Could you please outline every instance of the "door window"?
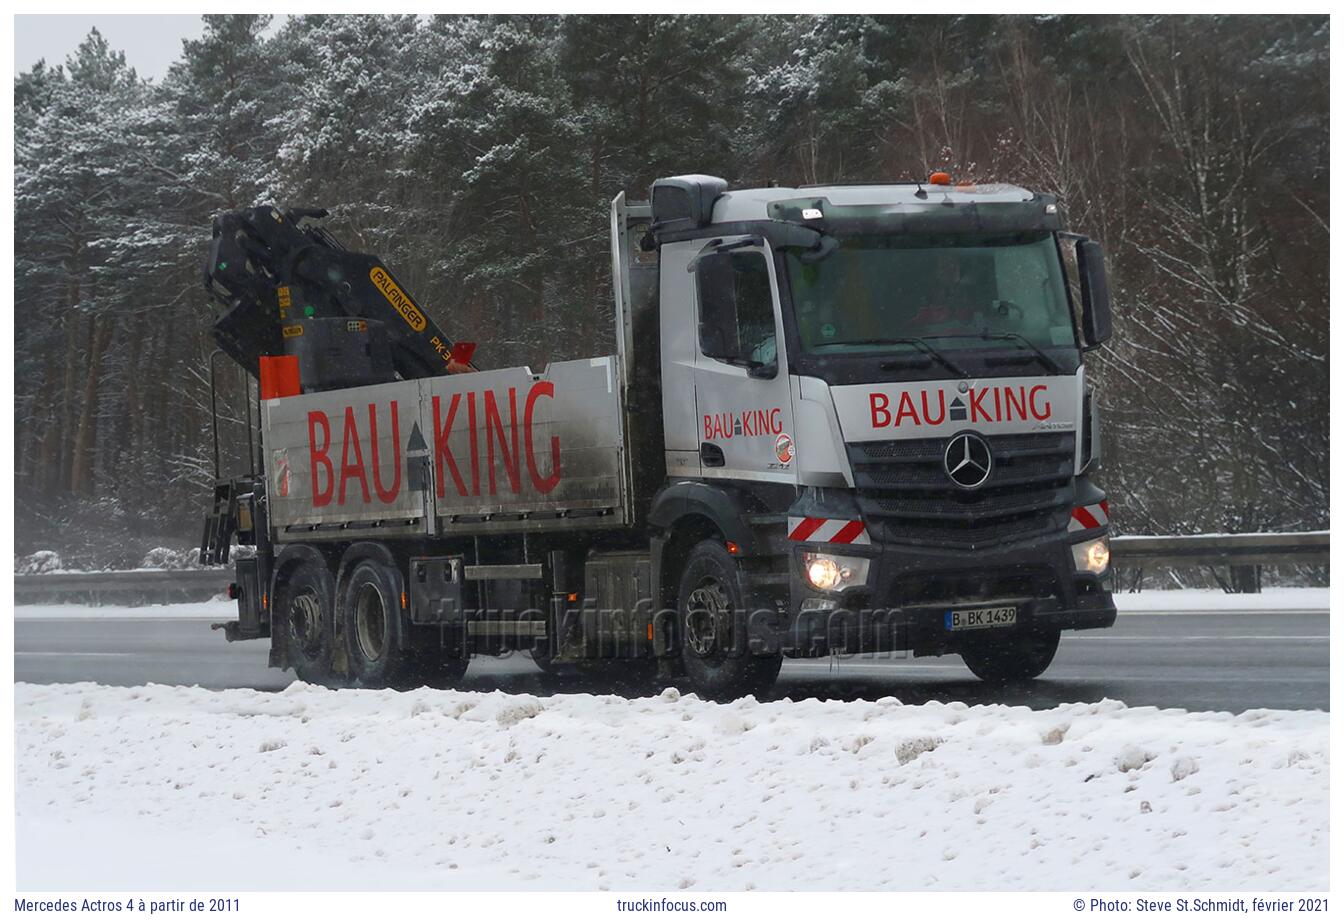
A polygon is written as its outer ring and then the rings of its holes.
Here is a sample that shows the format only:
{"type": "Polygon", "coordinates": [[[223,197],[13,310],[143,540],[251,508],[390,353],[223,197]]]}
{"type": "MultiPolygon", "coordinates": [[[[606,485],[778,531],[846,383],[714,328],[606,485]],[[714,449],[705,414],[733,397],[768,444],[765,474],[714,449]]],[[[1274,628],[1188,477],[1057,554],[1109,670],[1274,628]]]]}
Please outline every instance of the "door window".
{"type": "Polygon", "coordinates": [[[745,366],[768,366],[776,363],[777,352],[772,292],[767,262],[761,252],[724,252],[703,257],[697,266],[697,288],[700,314],[699,331],[701,352],[706,356],[745,366]]]}

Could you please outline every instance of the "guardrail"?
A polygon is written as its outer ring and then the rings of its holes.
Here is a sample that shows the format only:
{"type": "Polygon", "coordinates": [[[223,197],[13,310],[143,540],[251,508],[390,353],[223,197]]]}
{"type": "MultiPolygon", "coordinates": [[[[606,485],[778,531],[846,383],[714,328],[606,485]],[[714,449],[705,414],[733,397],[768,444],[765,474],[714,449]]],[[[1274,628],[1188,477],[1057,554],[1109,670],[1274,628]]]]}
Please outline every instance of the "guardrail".
{"type": "Polygon", "coordinates": [[[1264,565],[1329,565],[1329,531],[1287,533],[1203,534],[1171,536],[1118,536],[1112,539],[1112,552],[1117,571],[1117,588],[1133,592],[1142,590],[1146,568],[1177,568],[1185,566],[1208,566],[1213,578],[1229,593],[1260,593],[1264,565]],[[1226,579],[1215,567],[1226,566],[1226,579]]]}
{"type": "Polygon", "coordinates": [[[1174,536],[1119,536],[1112,539],[1112,551],[1117,564],[1128,566],[1145,565],[1265,565],[1288,564],[1329,564],[1329,531],[1292,533],[1203,534],[1174,536]]]}
{"type": "MultiPolygon", "coordinates": [[[[1288,564],[1308,564],[1325,565],[1329,563],[1329,531],[1293,533],[1211,534],[1172,536],[1116,536],[1111,543],[1116,566],[1141,571],[1145,567],[1168,567],[1190,565],[1223,565],[1242,567],[1288,564]]],[[[224,591],[234,578],[234,570],[232,566],[197,570],[146,570],[18,575],[14,578],[16,599],[90,596],[97,602],[104,595],[124,595],[167,597],[191,595],[207,597],[224,591]]]]}
{"type": "Polygon", "coordinates": [[[224,591],[234,578],[234,568],[230,566],[211,569],[189,570],[146,570],[91,572],[69,572],[15,575],[14,580],[16,601],[34,597],[63,597],[91,595],[96,599],[103,595],[168,595],[179,594],[210,595],[224,591]]]}

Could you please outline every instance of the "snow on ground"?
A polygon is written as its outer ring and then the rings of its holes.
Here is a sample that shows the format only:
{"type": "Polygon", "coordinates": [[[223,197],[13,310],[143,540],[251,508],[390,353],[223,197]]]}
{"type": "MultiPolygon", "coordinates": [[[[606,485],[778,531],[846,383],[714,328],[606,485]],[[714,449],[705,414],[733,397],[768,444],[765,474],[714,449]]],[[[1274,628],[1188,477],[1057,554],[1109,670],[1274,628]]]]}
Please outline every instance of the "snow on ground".
{"type": "MultiPolygon", "coordinates": [[[[1258,595],[1230,595],[1218,590],[1189,589],[1181,590],[1151,590],[1134,594],[1118,593],[1114,595],[1120,613],[1194,613],[1217,612],[1256,613],[1291,612],[1329,612],[1329,588],[1268,588],[1258,595]]],[[[237,619],[236,602],[221,598],[207,602],[133,606],[93,606],[70,604],[32,604],[17,606],[14,611],[17,619],[110,619],[143,618],[202,619],[221,621],[237,619]]]]}
{"type": "Polygon", "coordinates": [[[1137,593],[1117,593],[1113,595],[1120,613],[1190,613],[1223,612],[1249,613],[1304,612],[1328,612],[1330,607],[1329,588],[1266,588],[1259,594],[1229,594],[1219,590],[1192,589],[1172,590],[1147,590],[1137,593]]]}
{"type": "Polygon", "coordinates": [[[711,704],[673,691],[639,700],[587,695],[535,696],[447,691],[332,691],[296,683],[283,692],[16,684],[18,884],[24,889],[126,889],[311,888],[743,890],[816,889],[1319,890],[1328,884],[1328,714],[1316,712],[1189,713],[1100,702],[1037,712],[1017,707],[880,701],[711,704]]]}
{"type": "Polygon", "coordinates": [[[14,607],[16,619],[170,619],[199,619],[219,622],[238,619],[238,602],[219,597],[211,601],[133,606],[115,605],[43,604],[21,604],[14,607]]]}

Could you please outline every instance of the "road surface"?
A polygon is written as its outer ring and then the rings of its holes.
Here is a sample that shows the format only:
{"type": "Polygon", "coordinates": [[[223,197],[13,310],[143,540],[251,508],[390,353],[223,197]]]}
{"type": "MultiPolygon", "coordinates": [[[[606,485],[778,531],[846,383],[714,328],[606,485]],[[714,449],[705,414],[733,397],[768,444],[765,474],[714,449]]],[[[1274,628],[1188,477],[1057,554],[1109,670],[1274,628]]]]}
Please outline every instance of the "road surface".
{"type": "MultiPolygon", "coordinates": [[[[1239,712],[1256,708],[1329,709],[1328,615],[1324,613],[1122,614],[1114,629],[1067,634],[1047,675],[1025,689],[990,689],[971,676],[958,657],[787,661],[771,698],[873,699],[892,695],[907,703],[960,700],[969,703],[1003,702],[1041,709],[1064,703],[1114,698],[1130,705],[1239,712]]],[[[281,689],[293,680],[292,674],[266,669],[266,641],[228,643],[202,620],[144,618],[116,620],[59,619],[15,621],[15,679],[35,683],[90,681],[114,685],[197,684],[207,688],[281,689]]],[[[572,679],[546,677],[523,655],[504,659],[475,659],[463,688],[542,694],[603,689],[572,679]]]]}

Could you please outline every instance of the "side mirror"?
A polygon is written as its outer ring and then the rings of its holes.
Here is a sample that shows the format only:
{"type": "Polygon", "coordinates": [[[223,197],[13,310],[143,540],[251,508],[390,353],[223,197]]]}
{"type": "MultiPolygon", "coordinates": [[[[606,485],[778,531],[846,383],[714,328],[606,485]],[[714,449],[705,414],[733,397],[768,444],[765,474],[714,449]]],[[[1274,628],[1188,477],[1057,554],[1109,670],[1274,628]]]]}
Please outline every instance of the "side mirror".
{"type": "Polygon", "coordinates": [[[1112,316],[1109,286],[1105,268],[1103,251],[1100,243],[1092,240],[1080,240],[1076,245],[1076,250],[1082,302],[1082,330],[1085,350],[1098,348],[1112,336],[1112,316]]]}

